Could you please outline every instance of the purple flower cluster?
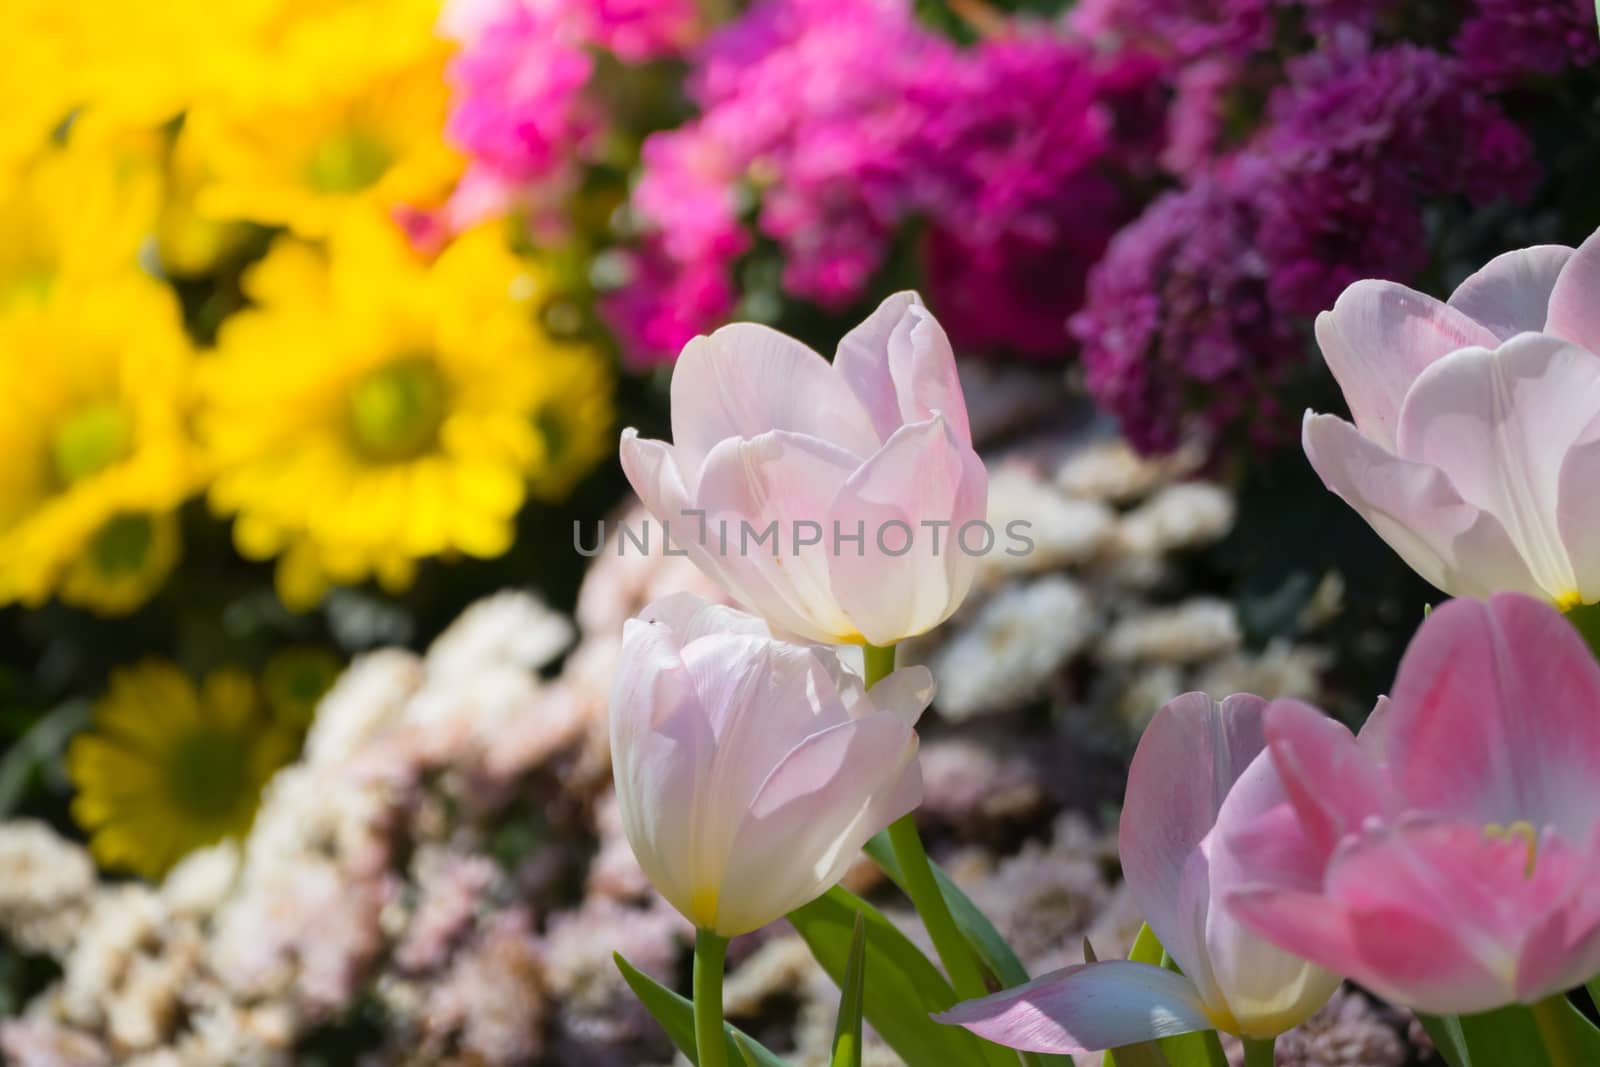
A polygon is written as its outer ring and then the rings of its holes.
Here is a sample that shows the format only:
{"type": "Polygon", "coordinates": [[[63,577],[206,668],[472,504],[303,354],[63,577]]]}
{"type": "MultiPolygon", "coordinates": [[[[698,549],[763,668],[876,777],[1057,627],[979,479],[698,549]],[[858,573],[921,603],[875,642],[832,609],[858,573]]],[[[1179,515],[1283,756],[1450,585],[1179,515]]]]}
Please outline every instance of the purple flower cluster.
{"type": "Polygon", "coordinates": [[[1477,0],[1475,12],[1464,22],[1455,42],[1455,48],[1473,78],[1497,88],[1527,76],[1560,74],[1569,69],[1600,64],[1600,31],[1597,27],[1595,5],[1588,0],[1477,0]]]}
{"type": "Polygon", "coordinates": [[[1411,278],[1426,265],[1428,253],[1422,215],[1425,200],[1439,196],[1464,196],[1477,203],[1523,199],[1537,178],[1530,142],[1497,105],[1476,91],[1461,62],[1413,45],[1370,51],[1353,36],[1288,64],[1288,81],[1269,100],[1269,124],[1239,166],[1244,182],[1259,189],[1263,217],[1262,250],[1272,267],[1274,303],[1281,313],[1309,316],[1327,308],[1347,284],[1364,277],[1411,278]]]}
{"type": "MultiPolygon", "coordinates": [[[[934,304],[961,345],[1033,356],[1061,355],[1068,349],[1065,316],[1079,302],[1086,270],[1138,204],[1120,178],[1140,167],[1152,171],[1164,126],[1159,63],[1129,52],[1101,58],[1075,39],[1044,33],[1008,35],[963,52],[916,21],[904,0],[769,0],[712,38],[690,87],[701,117],[648,140],[633,206],[647,234],[643,258],[677,265],[679,277],[638,268],[633,288],[693,276],[701,293],[752,245],[752,229],[782,250],[785,291],[835,310],[861,298],[904,223],[915,217],[928,220],[927,257],[934,304]]],[[[656,312],[669,295],[648,291],[624,293],[612,304],[630,341],[668,317],[656,312]]],[[[689,337],[655,329],[654,357],[670,359],[689,337]]]]}
{"type": "MultiPolygon", "coordinates": [[[[905,5],[879,0],[770,0],[712,37],[689,89],[703,114],[693,122],[647,139],[634,207],[656,250],[691,276],[724,275],[752,241],[743,224],[749,202],[759,200],[758,230],[784,250],[784,287],[829,308],[855,300],[882,263],[904,212],[904,192],[913,180],[907,147],[920,131],[932,97],[941,96],[955,53],[952,46],[916,25],[905,5]]],[[[657,354],[671,359],[690,334],[667,341],[657,354]]],[[[649,293],[627,297],[634,306],[659,303],[649,293]]],[[[639,284],[649,284],[659,272],[640,271],[639,284]]]]}
{"type": "Polygon", "coordinates": [[[462,45],[448,72],[455,95],[445,133],[470,159],[469,167],[450,205],[439,216],[408,219],[424,244],[440,233],[448,234],[531,199],[532,189],[557,186],[591,155],[605,127],[605,115],[588,90],[594,73],[593,49],[607,50],[630,62],[678,53],[691,42],[700,27],[694,0],[449,0],[441,14],[439,30],[462,45]]]}
{"type": "Polygon", "coordinates": [[[1248,415],[1251,426],[1269,430],[1278,424],[1276,394],[1286,374],[1301,361],[1302,345],[1289,321],[1275,310],[1270,295],[1272,273],[1260,251],[1261,221],[1248,192],[1215,178],[1202,178],[1185,190],[1166,194],[1119,234],[1090,278],[1086,306],[1072,321],[1072,330],[1082,343],[1088,387],[1101,405],[1118,417],[1132,444],[1147,453],[1173,450],[1192,432],[1220,434],[1248,415]]]}
{"type": "Polygon", "coordinates": [[[1196,427],[1217,436],[1247,420],[1252,436],[1282,434],[1283,421],[1273,419],[1275,392],[1304,355],[1294,324],[1328,307],[1347,284],[1365,276],[1409,280],[1426,266],[1429,253],[1423,211],[1430,198],[1461,195],[1477,202],[1524,196],[1537,176],[1529,142],[1494,103],[1475,91],[1462,62],[1412,45],[1371,51],[1360,38],[1346,37],[1286,66],[1287,81],[1270,97],[1265,125],[1241,153],[1218,161],[1185,192],[1162,199],[1117,238],[1091,278],[1086,309],[1074,320],[1092,393],[1116,415],[1135,445],[1154,452],[1171,448],[1196,427]]]}
{"type": "Polygon", "coordinates": [[[956,342],[966,348],[1037,357],[1058,357],[1067,349],[1066,315],[1080,304],[1088,270],[1120,226],[1136,215],[1137,201],[1124,178],[1136,169],[1153,170],[1163,114],[1156,63],[1137,53],[1098,61],[1075,41],[1041,34],[993,40],[978,49],[961,69],[962,81],[943,107],[926,118],[917,147],[915,209],[928,219],[927,268],[933,306],[956,342]]]}

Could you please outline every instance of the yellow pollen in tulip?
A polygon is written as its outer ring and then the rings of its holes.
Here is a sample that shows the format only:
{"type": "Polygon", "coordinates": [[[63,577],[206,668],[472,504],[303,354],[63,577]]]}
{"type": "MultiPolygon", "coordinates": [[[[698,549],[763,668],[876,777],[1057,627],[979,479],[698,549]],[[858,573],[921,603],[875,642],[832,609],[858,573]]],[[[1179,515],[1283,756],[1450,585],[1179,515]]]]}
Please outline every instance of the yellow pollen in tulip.
{"type": "Polygon", "coordinates": [[[1531,877],[1536,865],[1538,845],[1538,830],[1527,820],[1519,820],[1508,826],[1492,823],[1485,827],[1484,834],[1487,838],[1498,840],[1521,839],[1527,846],[1527,857],[1524,872],[1524,877],[1531,877]]]}
{"type": "Polygon", "coordinates": [[[1580,593],[1576,591],[1569,591],[1559,594],[1556,598],[1556,605],[1562,612],[1567,612],[1583,604],[1583,599],[1580,593]]]}
{"type": "Polygon", "coordinates": [[[697,927],[704,929],[714,929],[719,903],[719,891],[716,885],[703,885],[695,888],[691,900],[691,919],[697,927]]]}

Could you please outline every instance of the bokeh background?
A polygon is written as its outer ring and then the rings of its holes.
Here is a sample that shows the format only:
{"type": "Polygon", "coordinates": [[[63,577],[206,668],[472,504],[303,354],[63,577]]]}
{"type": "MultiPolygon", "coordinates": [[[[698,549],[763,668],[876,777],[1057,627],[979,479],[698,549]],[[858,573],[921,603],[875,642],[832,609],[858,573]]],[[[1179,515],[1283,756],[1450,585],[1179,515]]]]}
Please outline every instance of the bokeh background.
{"type": "MultiPolygon", "coordinates": [[[[992,478],[991,517],[1032,521],[1040,551],[987,571],[970,606],[936,638],[906,651],[933,666],[942,690],[926,735],[929,832],[1032,967],[1071,961],[1086,929],[1110,952],[1130,932],[1107,822],[1138,725],[1183,688],[1298,694],[1361,717],[1430,595],[1313,478],[1297,451],[1300,412],[1342,407],[1311,340],[1311,320],[1356,278],[1393,278],[1440,296],[1495,253],[1543,241],[1577,244],[1600,225],[1600,41],[1590,0],[454,0],[6,0],[0,54],[0,772],[0,1059],[30,1067],[97,1065],[668,1063],[668,1048],[610,969],[613,948],[664,980],[681,979],[683,928],[632,867],[608,793],[604,695],[621,622],[655,594],[704,584],[680,561],[578,553],[634,508],[614,457],[622,425],[663,436],[670,365],[684,341],[736,318],[771,323],[824,350],[890,291],[918,288],[953,337],[992,478]]],[[[830,995],[793,941],[769,932],[735,946],[731,1012],[803,1066],[827,1047],[830,995]]],[[[1399,1065],[1427,1057],[1405,1020],[1351,993],[1294,1050],[1304,1063],[1399,1065]]]]}

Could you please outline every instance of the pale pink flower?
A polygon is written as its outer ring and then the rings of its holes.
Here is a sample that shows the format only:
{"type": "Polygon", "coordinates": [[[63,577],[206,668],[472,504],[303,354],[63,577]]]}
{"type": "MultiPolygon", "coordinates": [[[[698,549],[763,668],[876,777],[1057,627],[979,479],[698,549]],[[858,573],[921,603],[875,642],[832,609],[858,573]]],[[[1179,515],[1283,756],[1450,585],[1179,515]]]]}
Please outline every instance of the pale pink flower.
{"type": "Polygon", "coordinates": [[[1223,805],[1218,827],[1229,859],[1248,875],[1227,898],[1239,921],[1284,949],[1341,973],[1390,1001],[1430,1013],[1465,1014],[1536,1001],[1572,988],[1600,973],[1600,666],[1570,624],[1550,607],[1520,594],[1500,594],[1487,603],[1456,599],[1431,613],[1402,661],[1391,699],[1381,701],[1359,736],[1297,701],[1277,701],[1265,713],[1270,757],[1252,767],[1223,805]]]}
{"type": "Polygon", "coordinates": [[[1598,233],[1578,249],[1544,245],[1501,255],[1468,279],[1443,303],[1397,284],[1371,280],[1355,283],[1316,322],[1317,339],[1353,413],[1354,425],[1331,415],[1307,413],[1303,431],[1305,453],[1327,486],[1364,516],[1380,536],[1423,578],[1454,595],[1485,596],[1498,591],[1524,591],[1564,607],[1600,599],[1600,415],[1600,239],[1598,233]]]}
{"type": "Polygon", "coordinates": [[[895,671],[867,693],[861,679],[846,671],[831,649],[778,642],[760,619],[680,593],[659,602],[628,623],[610,704],[614,779],[626,837],[657,890],[697,927],[730,937],[756,929],[821,895],[841,878],[867,839],[916,807],[922,795],[914,725],[932,697],[931,675],[921,666],[895,671]]]}
{"type": "Polygon", "coordinates": [[[893,295],[841,342],[833,365],[803,344],[761,325],[737,324],[691,341],[676,364],[671,387],[673,444],[640,438],[632,428],[623,432],[622,465],[640,499],[672,535],[673,542],[737,599],[784,631],[822,642],[890,644],[933,628],[950,615],[968,592],[986,537],[981,527],[986,513],[987,475],[974,449],[949,339],[915,293],[893,295]]]}
{"type": "Polygon", "coordinates": [[[1125,880],[1144,918],[1183,973],[1148,964],[1117,960],[1067,967],[1015,988],[962,1004],[938,1017],[1008,1047],[1057,1055],[1095,1051],[1209,1028],[1256,1038],[1273,1037],[1307,1020],[1327,1001],[1340,979],[1284,952],[1247,930],[1220,905],[1245,872],[1218,850],[1218,812],[1247,769],[1264,760],[1262,717],[1266,703],[1253,695],[1234,695],[1219,703],[1202,693],[1189,693],[1164,706],[1145,731],[1132,762],[1120,828],[1120,849],[1125,880]]]}

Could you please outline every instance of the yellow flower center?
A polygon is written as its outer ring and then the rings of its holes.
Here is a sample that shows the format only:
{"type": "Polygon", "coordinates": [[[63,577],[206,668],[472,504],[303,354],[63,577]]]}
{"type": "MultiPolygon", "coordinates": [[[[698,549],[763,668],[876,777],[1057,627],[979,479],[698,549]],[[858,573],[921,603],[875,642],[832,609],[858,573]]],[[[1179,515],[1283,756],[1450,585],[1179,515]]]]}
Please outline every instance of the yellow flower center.
{"type": "Polygon", "coordinates": [[[90,556],[96,569],[106,577],[119,577],[140,574],[149,562],[156,535],[154,524],[147,515],[119,515],[106,522],[95,535],[90,546],[90,556]]]}
{"type": "Polygon", "coordinates": [[[120,406],[104,402],[80,409],[58,428],[51,443],[52,459],[56,475],[63,484],[70,486],[99,473],[130,454],[133,440],[133,421],[120,406]]]}
{"type": "Polygon", "coordinates": [[[358,131],[345,131],[321,143],[314,152],[306,168],[306,180],[315,191],[330,194],[349,194],[359,192],[377,183],[384,175],[394,161],[392,152],[380,139],[358,131]]]}
{"type": "Polygon", "coordinates": [[[1507,826],[1491,823],[1484,827],[1484,837],[1495,840],[1521,840],[1526,844],[1527,856],[1524,872],[1524,877],[1531,877],[1536,866],[1538,845],[1538,830],[1529,822],[1522,819],[1507,826]]]}
{"type": "Polygon", "coordinates": [[[349,393],[349,416],[354,439],[361,452],[373,461],[392,462],[412,459],[434,448],[446,413],[447,401],[446,384],[433,359],[422,356],[402,359],[375,369],[359,379],[349,393]]]}
{"type": "Polygon", "coordinates": [[[224,730],[200,730],[174,740],[165,770],[169,797],[182,810],[205,819],[225,818],[242,804],[254,799],[246,791],[248,783],[253,781],[250,775],[249,739],[246,735],[224,730]]]}

